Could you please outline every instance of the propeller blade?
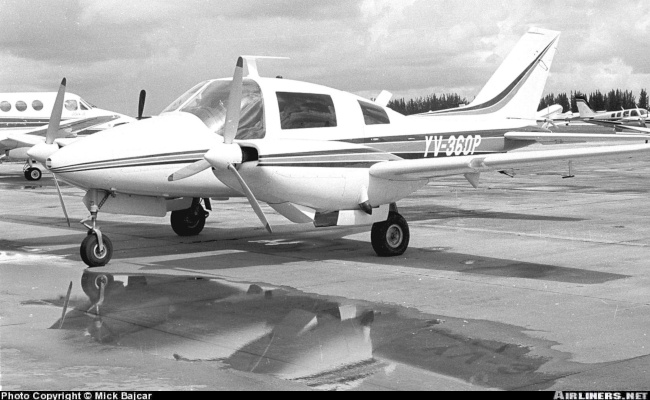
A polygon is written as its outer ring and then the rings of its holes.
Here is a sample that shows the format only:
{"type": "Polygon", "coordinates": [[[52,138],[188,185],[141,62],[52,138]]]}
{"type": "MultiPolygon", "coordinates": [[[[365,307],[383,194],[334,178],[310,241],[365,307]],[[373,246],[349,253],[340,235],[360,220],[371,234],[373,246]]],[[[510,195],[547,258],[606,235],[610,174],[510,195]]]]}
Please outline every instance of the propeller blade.
{"type": "Polygon", "coordinates": [[[233,164],[229,163],[228,165],[228,169],[233,172],[233,173],[240,183],[242,187],[249,202],[253,208],[256,214],[265,227],[268,232],[272,233],[271,227],[266,218],[264,213],[252,192],[233,164]]]}
{"type": "Polygon", "coordinates": [[[199,173],[206,169],[210,168],[211,164],[205,159],[201,159],[178,170],[172,174],[168,176],[168,181],[176,181],[187,178],[194,175],[199,173]]]}
{"type": "Polygon", "coordinates": [[[146,92],[144,89],[140,91],[139,98],[138,111],[137,120],[141,120],[143,115],[144,106],[146,97],[146,92]]]}
{"type": "Polygon", "coordinates": [[[69,228],[71,226],[65,205],[60,188],[55,174],[53,173],[52,173],[56,187],[60,202],[69,228]]]}
{"type": "Polygon", "coordinates": [[[46,144],[53,144],[56,137],[57,131],[58,133],[62,112],[65,92],[66,90],[66,78],[63,78],[59,88],[50,118],[46,135],[46,144]]]}
{"type": "Polygon", "coordinates": [[[228,144],[232,143],[236,135],[239,123],[242,93],[243,67],[243,61],[242,57],[238,57],[237,64],[233,75],[226,113],[226,122],[224,134],[224,143],[228,144]]]}

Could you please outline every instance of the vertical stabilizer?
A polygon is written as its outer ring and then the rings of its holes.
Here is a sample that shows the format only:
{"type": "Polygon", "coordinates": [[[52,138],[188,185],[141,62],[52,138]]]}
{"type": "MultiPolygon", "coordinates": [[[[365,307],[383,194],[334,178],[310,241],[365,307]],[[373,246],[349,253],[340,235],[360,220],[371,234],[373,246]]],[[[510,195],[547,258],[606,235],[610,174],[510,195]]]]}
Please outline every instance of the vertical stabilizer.
{"type": "Polygon", "coordinates": [[[428,113],[432,115],[475,115],[492,114],[507,118],[535,120],[538,107],[546,82],[559,39],[560,32],[532,27],[518,42],[476,97],[469,105],[460,108],[428,113]]]}
{"type": "Polygon", "coordinates": [[[586,118],[593,117],[595,114],[593,110],[589,105],[586,99],[581,97],[576,97],[575,102],[576,100],[576,105],[578,109],[580,118],[586,118]]]}

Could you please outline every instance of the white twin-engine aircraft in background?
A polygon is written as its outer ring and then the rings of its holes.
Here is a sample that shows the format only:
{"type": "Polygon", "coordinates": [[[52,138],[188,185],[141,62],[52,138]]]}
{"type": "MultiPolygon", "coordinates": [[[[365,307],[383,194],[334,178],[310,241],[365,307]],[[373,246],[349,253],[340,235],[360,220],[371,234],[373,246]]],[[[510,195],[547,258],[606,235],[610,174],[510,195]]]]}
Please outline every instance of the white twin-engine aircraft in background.
{"type": "Polygon", "coordinates": [[[404,116],[385,107],[388,96],[385,91],[375,102],[355,95],[319,85],[285,79],[260,77],[255,57],[239,57],[233,77],[201,82],[179,97],[157,117],[122,125],[59,149],[52,137],[29,151],[30,156],[45,163],[55,177],[87,191],[83,200],[91,215],[82,222],[89,230],[79,249],[83,261],[90,267],[105,265],[112,258],[113,244],[97,225],[98,212],[159,216],[171,211],[171,226],[178,235],[196,235],[203,229],[210,199],[246,196],[267,231],[273,231],[257,201],[263,201],[286,218],[297,223],[313,223],[316,227],[342,225],[371,225],[371,246],[380,257],[402,255],[409,244],[409,226],[398,212],[396,203],[438,177],[462,174],[476,188],[481,173],[548,161],[607,156],[650,150],[650,145],[641,144],[540,151],[510,152],[535,143],[559,143],[609,139],[640,140],[640,135],[577,135],[517,130],[536,123],[536,113],[559,37],[559,32],[532,28],[522,38],[471,104],[440,115],[404,116]],[[244,63],[249,73],[244,78],[244,63]]]}
{"type": "MultiPolygon", "coordinates": [[[[27,151],[35,144],[44,142],[48,126],[55,102],[56,92],[13,92],[11,93],[0,93],[0,158],[6,157],[25,160],[24,175],[27,180],[33,181],[41,178],[42,172],[27,155],[27,151]]],[[[111,128],[121,124],[135,120],[125,115],[97,108],[75,94],[66,92],[60,116],[59,133],[56,140],[62,146],[92,133],[111,128]]]]}

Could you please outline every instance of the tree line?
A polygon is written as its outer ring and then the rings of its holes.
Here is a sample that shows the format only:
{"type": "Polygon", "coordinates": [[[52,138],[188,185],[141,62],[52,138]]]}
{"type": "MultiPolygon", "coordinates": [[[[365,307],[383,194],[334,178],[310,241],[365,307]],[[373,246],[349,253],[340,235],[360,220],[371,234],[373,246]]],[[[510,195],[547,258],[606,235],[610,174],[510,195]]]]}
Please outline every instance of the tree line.
{"type": "MultiPolygon", "coordinates": [[[[576,97],[585,97],[594,111],[608,110],[606,111],[619,110],[622,108],[643,108],[648,109],[650,99],[646,90],[642,88],[639,94],[638,103],[632,91],[616,89],[613,89],[606,93],[603,93],[598,90],[589,94],[585,94],[579,91],[571,91],[567,96],[567,93],[551,94],[545,95],[540,101],[538,111],[555,104],[560,104],[563,108],[563,112],[571,111],[577,113],[578,111],[575,101],[576,97]]],[[[395,99],[388,102],[387,106],[392,109],[402,114],[407,115],[422,113],[458,107],[460,105],[469,103],[465,98],[461,98],[458,94],[452,93],[440,95],[432,94],[427,96],[406,100],[403,98],[395,99]]]]}

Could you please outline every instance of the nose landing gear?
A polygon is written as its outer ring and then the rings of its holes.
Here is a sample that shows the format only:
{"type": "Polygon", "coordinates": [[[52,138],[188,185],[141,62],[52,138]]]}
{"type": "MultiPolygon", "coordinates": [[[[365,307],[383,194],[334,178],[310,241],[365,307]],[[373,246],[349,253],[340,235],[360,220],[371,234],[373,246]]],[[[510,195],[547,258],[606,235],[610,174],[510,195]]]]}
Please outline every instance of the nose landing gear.
{"type": "Polygon", "coordinates": [[[41,179],[42,175],[42,173],[40,169],[36,167],[33,167],[33,162],[31,159],[27,159],[23,168],[24,178],[30,181],[36,181],[41,179]]]}
{"type": "Polygon", "coordinates": [[[88,233],[86,237],[82,242],[80,248],[80,255],[85,264],[92,268],[106,265],[112,257],[113,251],[113,246],[111,240],[105,235],[103,235],[96,223],[98,211],[110,195],[110,192],[106,192],[105,195],[98,205],[94,201],[90,207],[91,216],[80,222],[88,229],[88,233]],[[89,219],[92,224],[90,225],[86,223],[89,219]]]}

